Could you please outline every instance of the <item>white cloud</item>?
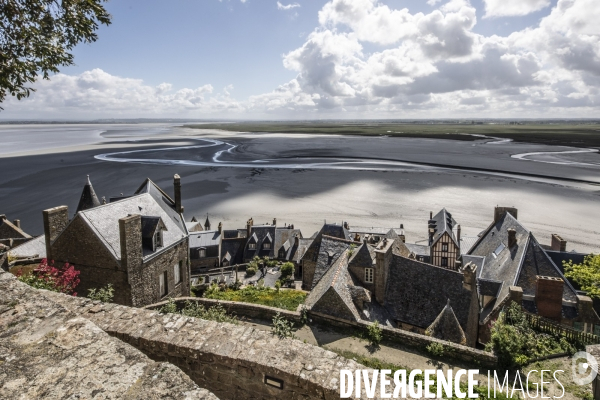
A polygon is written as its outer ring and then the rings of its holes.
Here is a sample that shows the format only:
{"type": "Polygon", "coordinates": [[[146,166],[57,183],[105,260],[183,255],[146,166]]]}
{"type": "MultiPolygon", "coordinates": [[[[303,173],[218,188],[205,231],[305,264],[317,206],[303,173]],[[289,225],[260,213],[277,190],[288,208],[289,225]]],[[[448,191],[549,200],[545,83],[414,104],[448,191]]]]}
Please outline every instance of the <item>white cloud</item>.
{"type": "Polygon", "coordinates": [[[319,12],[319,24],[302,45],[283,56],[283,65],[298,74],[295,78],[271,91],[240,102],[231,97],[233,86],[228,86],[217,94],[209,84],[195,89],[174,89],[167,82],[154,87],[145,84],[140,80],[116,77],[100,70],[92,70],[77,76],[55,75],[52,80],[35,83],[39,91],[24,101],[8,100],[4,106],[7,116],[46,115],[68,117],[75,115],[114,117],[124,116],[247,117],[355,117],[437,117],[484,116],[495,117],[510,116],[589,117],[598,115],[600,100],[600,23],[600,8],[595,5],[596,0],[558,0],[557,5],[536,25],[514,33],[507,37],[482,35],[472,31],[477,24],[476,11],[468,0],[450,0],[428,13],[411,13],[405,9],[394,9],[376,0],[329,0],[319,12]]]}
{"type": "Polygon", "coordinates": [[[550,0],[484,0],[486,12],[485,17],[523,16],[540,10],[549,6],[550,4],[550,0]]]}
{"type": "Polygon", "coordinates": [[[296,3],[289,4],[287,5],[283,5],[281,2],[277,1],[277,6],[278,10],[292,10],[292,9],[301,7],[300,4],[296,3]]]}

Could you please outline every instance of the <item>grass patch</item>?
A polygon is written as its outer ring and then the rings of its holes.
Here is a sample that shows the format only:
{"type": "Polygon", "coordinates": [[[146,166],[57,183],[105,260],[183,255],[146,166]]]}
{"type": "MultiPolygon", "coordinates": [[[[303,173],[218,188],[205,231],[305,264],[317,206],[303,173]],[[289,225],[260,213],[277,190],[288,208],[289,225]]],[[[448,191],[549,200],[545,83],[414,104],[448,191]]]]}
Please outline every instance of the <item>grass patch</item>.
{"type": "Polygon", "coordinates": [[[293,311],[297,309],[299,305],[304,303],[306,296],[305,292],[294,290],[277,290],[267,287],[254,287],[250,286],[240,290],[236,290],[229,288],[221,290],[215,285],[204,292],[204,298],[242,302],[257,304],[293,311]]]}
{"type": "Polygon", "coordinates": [[[520,142],[538,143],[552,145],[560,145],[580,147],[595,147],[600,146],[600,124],[593,122],[571,123],[542,123],[538,121],[526,122],[522,125],[510,125],[500,122],[492,124],[475,125],[464,123],[442,123],[362,122],[307,122],[254,122],[195,125],[187,125],[187,127],[201,129],[217,129],[229,131],[246,132],[315,134],[324,134],[374,136],[385,136],[447,139],[471,141],[482,139],[469,134],[479,134],[510,139],[520,142]]]}

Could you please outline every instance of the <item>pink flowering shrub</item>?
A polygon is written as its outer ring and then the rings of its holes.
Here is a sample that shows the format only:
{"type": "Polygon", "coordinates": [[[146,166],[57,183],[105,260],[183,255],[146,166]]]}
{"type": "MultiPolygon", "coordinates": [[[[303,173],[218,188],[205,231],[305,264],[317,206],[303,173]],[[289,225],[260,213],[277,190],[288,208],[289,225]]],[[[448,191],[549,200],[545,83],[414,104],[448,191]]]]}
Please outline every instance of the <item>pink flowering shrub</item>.
{"type": "Polygon", "coordinates": [[[33,287],[40,289],[45,289],[62,293],[69,294],[76,296],[75,290],[80,281],[79,277],[80,271],[76,270],[73,265],[66,263],[61,269],[54,267],[54,261],[48,263],[47,259],[43,259],[39,266],[34,269],[30,274],[22,274],[20,271],[17,276],[19,280],[33,287]]]}

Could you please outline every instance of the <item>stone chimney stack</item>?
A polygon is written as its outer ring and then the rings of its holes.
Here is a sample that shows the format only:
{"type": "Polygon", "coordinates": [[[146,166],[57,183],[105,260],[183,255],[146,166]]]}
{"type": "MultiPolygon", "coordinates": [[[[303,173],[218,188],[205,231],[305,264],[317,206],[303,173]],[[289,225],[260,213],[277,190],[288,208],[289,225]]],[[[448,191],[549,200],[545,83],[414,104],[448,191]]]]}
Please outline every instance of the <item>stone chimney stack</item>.
{"type": "Polygon", "coordinates": [[[507,230],[508,238],[508,248],[511,249],[517,243],[516,234],[516,230],[512,228],[510,228],[507,230]]]}
{"type": "Polygon", "coordinates": [[[276,226],[277,224],[277,218],[273,218],[273,226],[276,226]]]}
{"type": "Polygon", "coordinates": [[[15,219],[13,222],[13,223],[16,227],[20,229],[21,227],[20,221],[19,219],[15,219]]]}
{"type": "Polygon", "coordinates": [[[142,263],[143,252],[142,251],[142,240],[141,219],[141,215],[129,215],[129,216],[119,219],[119,229],[121,253],[121,265],[124,271],[135,271],[139,272],[138,270],[142,263]]]}
{"type": "Polygon", "coordinates": [[[343,227],[347,230],[351,229],[350,228],[348,222],[344,222],[343,225],[343,227]]]}
{"type": "Polygon", "coordinates": [[[299,245],[299,239],[300,241],[299,235],[295,235],[294,240],[294,246],[298,247],[299,245]]]}
{"type": "Polygon", "coordinates": [[[373,293],[375,298],[381,305],[385,305],[385,292],[390,265],[392,260],[392,256],[394,245],[394,241],[388,240],[390,241],[382,241],[375,251],[375,263],[376,263],[374,272],[373,293]]]}
{"type": "Polygon", "coordinates": [[[52,260],[51,244],[68,225],[69,221],[68,206],[61,206],[59,207],[51,208],[43,211],[43,220],[46,249],[46,255],[48,260],[52,260]]]}
{"type": "Polygon", "coordinates": [[[181,180],[179,175],[175,173],[174,178],[174,194],[175,208],[177,212],[178,213],[182,214],[183,212],[181,193],[181,180]]]}
{"type": "Polygon", "coordinates": [[[538,312],[540,316],[560,322],[562,318],[562,299],[564,283],[562,279],[560,278],[541,276],[537,275],[536,278],[536,292],[535,299],[538,312]]]}
{"type": "Polygon", "coordinates": [[[459,246],[460,246],[461,234],[461,226],[459,225],[457,225],[457,229],[456,238],[459,246]]]}
{"type": "Polygon", "coordinates": [[[434,212],[430,211],[430,219],[429,217],[430,220],[433,219],[433,213],[434,212]]]}
{"type": "Polygon", "coordinates": [[[223,226],[222,222],[219,222],[218,227],[218,231],[221,235],[223,227],[223,226]]]}
{"type": "Polygon", "coordinates": [[[247,230],[247,236],[246,234],[247,239],[249,239],[251,235],[251,229],[253,225],[253,220],[251,217],[247,222],[246,228],[247,230]]]}
{"type": "Polygon", "coordinates": [[[472,291],[477,289],[476,273],[477,267],[474,263],[469,263],[468,263],[462,267],[463,277],[463,288],[467,290],[472,291]]]}
{"type": "Polygon", "coordinates": [[[510,214],[516,219],[518,219],[518,211],[516,208],[512,207],[500,207],[496,206],[494,210],[494,223],[496,223],[503,217],[505,213],[509,213],[510,214]]]}
{"type": "Polygon", "coordinates": [[[567,241],[557,234],[552,234],[551,241],[551,250],[555,251],[566,252],[567,241]]]}

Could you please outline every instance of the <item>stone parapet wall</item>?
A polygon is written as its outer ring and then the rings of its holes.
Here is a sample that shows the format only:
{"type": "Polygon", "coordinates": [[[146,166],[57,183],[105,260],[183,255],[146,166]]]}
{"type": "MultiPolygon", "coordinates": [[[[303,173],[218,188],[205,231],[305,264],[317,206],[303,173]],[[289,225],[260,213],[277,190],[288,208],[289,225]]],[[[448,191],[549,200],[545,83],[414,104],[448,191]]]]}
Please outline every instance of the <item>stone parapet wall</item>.
{"type": "Polygon", "coordinates": [[[51,292],[36,290],[20,282],[12,275],[0,271],[0,363],[0,399],[116,399],[139,400],[168,398],[173,399],[194,399],[219,400],[213,394],[201,388],[177,367],[168,362],[154,361],[130,345],[110,336],[87,318],[83,318],[60,304],[77,298],[61,295],[62,302],[52,301],[57,295],[45,296],[51,292]]]}
{"type": "Polygon", "coordinates": [[[167,361],[181,368],[200,386],[206,388],[222,399],[340,399],[339,382],[341,369],[368,369],[361,365],[324,349],[292,339],[280,339],[270,333],[245,325],[237,325],[207,321],[175,314],[161,314],[156,311],[96,302],[83,298],[75,298],[56,293],[44,292],[48,296],[73,312],[93,322],[106,332],[134,346],[156,361],[167,361]],[[270,386],[264,382],[267,377],[283,382],[283,389],[270,386]]]}
{"type": "MultiPolygon", "coordinates": [[[[226,310],[228,314],[232,314],[238,317],[255,318],[257,319],[270,320],[278,313],[283,317],[296,323],[300,323],[300,313],[296,311],[290,311],[272,307],[256,304],[237,302],[204,298],[192,297],[175,298],[174,300],[180,310],[188,301],[200,304],[207,308],[213,307],[217,305],[221,305],[226,310]]],[[[169,302],[167,300],[159,303],[144,307],[150,310],[157,310],[169,302]]]]}

